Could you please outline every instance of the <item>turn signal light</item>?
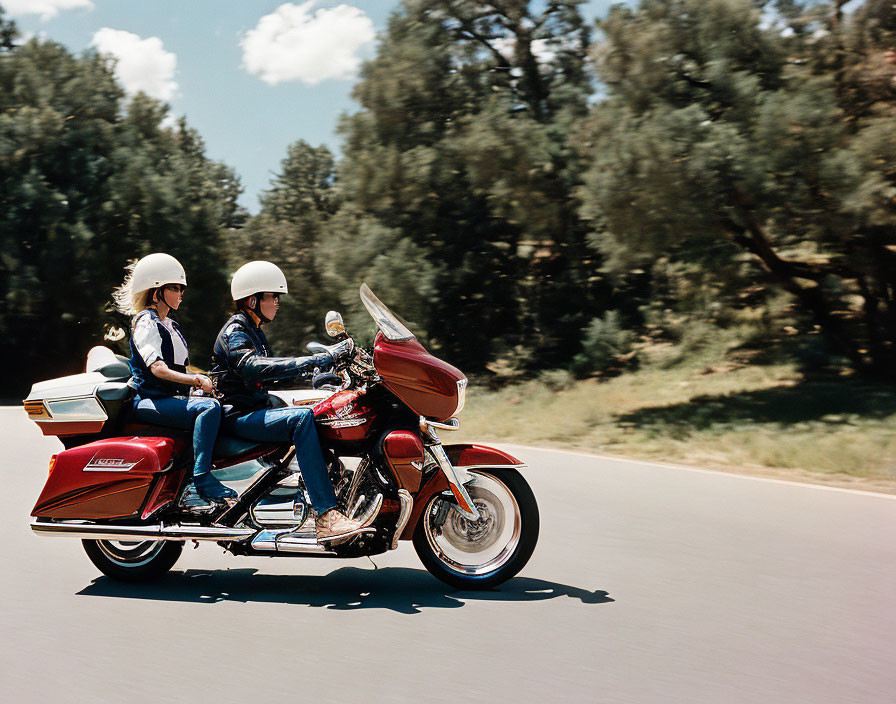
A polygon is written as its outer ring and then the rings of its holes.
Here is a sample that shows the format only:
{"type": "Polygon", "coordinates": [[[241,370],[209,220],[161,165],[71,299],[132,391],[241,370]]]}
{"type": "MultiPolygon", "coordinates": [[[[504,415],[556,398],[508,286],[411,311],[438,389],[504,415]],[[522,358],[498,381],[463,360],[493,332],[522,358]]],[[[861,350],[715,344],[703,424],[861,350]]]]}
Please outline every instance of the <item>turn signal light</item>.
{"type": "Polygon", "coordinates": [[[48,474],[51,474],[55,466],[57,458],[57,455],[53,455],[50,460],[49,465],[48,474]]]}
{"type": "Polygon", "coordinates": [[[47,409],[42,400],[35,400],[27,401],[26,399],[23,403],[24,408],[30,419],[50,418],[51,417],[47,409]]]}

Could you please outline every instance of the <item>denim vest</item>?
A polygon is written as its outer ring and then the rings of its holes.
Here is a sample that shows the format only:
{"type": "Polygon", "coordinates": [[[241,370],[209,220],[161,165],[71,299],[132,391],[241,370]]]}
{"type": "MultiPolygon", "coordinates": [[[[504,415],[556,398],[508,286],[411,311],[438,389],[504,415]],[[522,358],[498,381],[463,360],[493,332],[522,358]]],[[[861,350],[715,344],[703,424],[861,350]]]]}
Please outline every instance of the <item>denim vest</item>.
{"type": "MultiPolygon", "coordinates": [[[[135,345],[133,332],[140,317],[148,315],[155,321],[161,340],[161,347],[162,359],[169,369],[184,373],[189,360],[185,360],[185,364],[179,365],[174,363],[174,348],[171,333],[159,318],[157,311],[150,308],[142,311],[135,316],[132,321],[132,333],[130,341],[130,350],[131,356],[129,362],[132,374],[129,385],[134,388],[139,396],[146,398],[158,398],[179,395],[186,395],[189,390],[186,386],[158,378],[149,369],[135,345]]],[[[186,348],[186,342],[182,335],[176,322],[172,321],[175,333],[180,336],[186,348]]]]}

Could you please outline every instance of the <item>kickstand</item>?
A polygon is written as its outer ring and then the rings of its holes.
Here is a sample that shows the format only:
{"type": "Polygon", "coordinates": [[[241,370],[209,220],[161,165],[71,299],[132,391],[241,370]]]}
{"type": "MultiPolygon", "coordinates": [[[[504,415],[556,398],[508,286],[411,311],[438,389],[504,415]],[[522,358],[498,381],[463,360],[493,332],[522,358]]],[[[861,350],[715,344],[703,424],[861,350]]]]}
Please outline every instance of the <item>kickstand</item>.
{"type": "Polygon", "coordinates": [[[378,568],[376,564],[368,554],[367,556],[366,556],[373,566],[375,571],[376,570],[379,569],[378,568]]]}

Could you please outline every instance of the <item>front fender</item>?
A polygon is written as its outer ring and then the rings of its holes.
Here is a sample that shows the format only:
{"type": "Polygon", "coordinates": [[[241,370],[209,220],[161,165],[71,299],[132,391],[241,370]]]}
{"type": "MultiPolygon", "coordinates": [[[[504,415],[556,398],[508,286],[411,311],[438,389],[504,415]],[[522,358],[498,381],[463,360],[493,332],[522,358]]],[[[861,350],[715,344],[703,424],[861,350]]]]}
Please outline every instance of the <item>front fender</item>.
{"type": "MultiPolygon", "coordinates": [[[[488,446],[469,443],[442,445],[452,465],[465,470],[487,468],[497,470],[523,468],[525,464],[510,454],[488,446]]],[[[411,540],[418,521],[422,518],[423,509],[433,495],[450,489],[443,472],[439,471],[432,475],[416,494],[411,515],[401,536],[400,540],[411,540]]]]}
{"type": "Polygon", "coordinates": [[[519,468],[525,466],[522,461],[503,451],[486,445],[467,443],[460,443],[456,444],[447,444],[443,446],[452,464],[456,467],[468,468],[485,467],[512,467],[519,468]]]}

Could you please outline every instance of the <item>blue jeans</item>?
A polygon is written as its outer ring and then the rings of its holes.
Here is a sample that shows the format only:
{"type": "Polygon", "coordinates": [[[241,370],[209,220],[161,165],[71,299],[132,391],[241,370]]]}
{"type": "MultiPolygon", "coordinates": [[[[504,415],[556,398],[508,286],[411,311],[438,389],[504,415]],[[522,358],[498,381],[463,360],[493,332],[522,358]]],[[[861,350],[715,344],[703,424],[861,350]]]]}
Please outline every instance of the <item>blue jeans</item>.
{"type": "Polygon", "coordinates": [[[193,431],[193,447],[194,459],[193,476],[199,476],[210,471],[214,445],[222,419],[222,410],[220,402],[214,399],[198,397],[183,398],[177,397],[151,398],[142,398],[138,395],[134,400],[134,417],[139,422],[193,431]]]}
{"type": "Polygon", "coordinates": [[[319,515],[336,506],[336,496],[325,465],[314,423],[313,413],[310,409],[296,408],[261,409],[244,415],[227,417],[224,421],[224,428],[227,433],[246,439],[261,442],[273,442],[292,441],[295,448],[297,460],[314,510],[319,515]]]}

